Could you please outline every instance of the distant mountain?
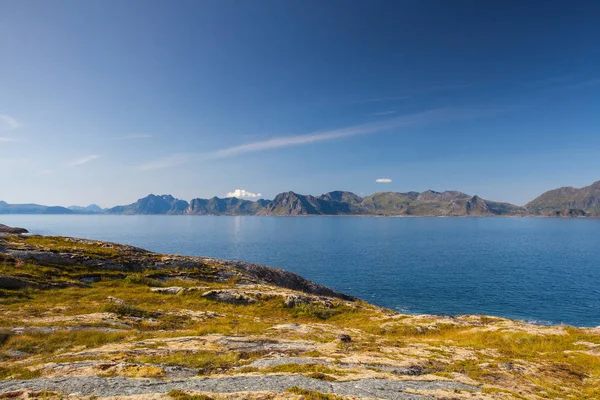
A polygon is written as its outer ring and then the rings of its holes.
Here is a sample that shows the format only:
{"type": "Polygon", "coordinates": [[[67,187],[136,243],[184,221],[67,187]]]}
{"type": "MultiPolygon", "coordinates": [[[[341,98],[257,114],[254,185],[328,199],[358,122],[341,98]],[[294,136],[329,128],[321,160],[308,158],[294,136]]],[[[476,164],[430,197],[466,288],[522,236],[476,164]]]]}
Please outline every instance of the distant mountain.
{"type": "Polygon", "coordinates": [[[210,199],[203,199],[197,198],[191,200],[189,205],[183,213],[190,215],[254,215],[257,211],[265,206],[268,202],[261,200],[254,202],[233,197],[229,198],[223,198],[214,197],[210,199]]]}
{"type": "Polygon", "coordinates": [[[35,204],[9,204],[3,201],[0,201],[0,214],[71,214],[74,212],[68,208],[57,206],[47,206],[35,204]]]}
{"type": "Polygon", "coordinates": [[[264,207],[257,211],[257,215],[293,216],[306,215],[320,215],[324,214],[322,205],[323,205],[329,202],[326,200],[316,198],[310,195],[301,195],[291,191],[278,194],[273,200],[264,207]]]}
{"type": "Polygon", "coordinates": [[[381,215],[398,215],[405,214],[408,206],[415,201],[419,194],[415,192],[406,193],[386,192],[381,192],[365,197],[360,204],[361,213],[381,215]]]}
{"type": "Polygon", "coordinates": [[[345,202],[351,204],[356,204],[360,203],[363,199],[359,196],[351,192],[343,191],[333,191],[327,193],[320,196],[319,197],[324,200],[341,202],[345,202]]]}
{"type": "Polygon", "coordinates": [[[331,192],[317,197],[289,192],[279,194],[266,206],[258,211],[257,215],[358,215],[455,216],[526,215],[526,209],[506,203],[493,202],[455,191],[437,192],[431,190],[422,193],[412,192],[402,193],[388,192],[378,193],[362,198],[350,192],[331,192]]]}
{"type": "Polygon", "coordinates": [[[522,216],[527,215],[527,210],[523,207],[516,206],[509,203],[495,202],[483,199],[477,196],[473,196],[465,205],[467,215],[478,216],[501,215],[505,215],[522,216]]]}
{"type": "Polygon", "coordinates": [[[565,187],[549,191],[522,207],[507,203],[492,201],[457,191],[438,192],[431,190],[420,192],[382,192],[363,197],[347,191],[333,191],[317,196],[299,194],[291,191],[278,194],[273,200],[262,200],[252,201],[233,197],[223,198],[213,197],[209,199],[195,198],[189,202],[175,198],[171,195],[149,195],[131,204],[102,209],[94,204],[84,207],[72,206],[68,208],[60,207],[51,207],[34,204],[9,204],[0,200],[0,214],[72,214],[91,213],[114,214],[215,215],[301,216],[320,215],[361,215],[394,216],[537,216],[564,217],[600,216],[600,181],[580,189],[565,187]]]}
{"type": "Polygon", "coordinates": [[[95,204],[91,204],[85,207],[79,206],[71,206],[67,208],[77,213],[84,213],[89,214],[96,213],[100,213],[104,211],[101,207],[95,204]]]}
{"type": "Polygon", "coordinates": [[[152,194],[143,198],[139,199],[134,203],[129,205],[112,207],[104,212],[111,214],[122,214],[126,215],[141,214],[163,214],[172,215],[183,214],[189,205],[187,201],[177,199],[170,195],[162,195],[158,196],[152,194]]]}
{"type": "Polygon", "coordinates": [[[530,213],[534,214],[550,216],[600,216],[600,180],[591,185],[579,189],[572,187],[563,187],[545,192],[525,206],[530,213]]]}

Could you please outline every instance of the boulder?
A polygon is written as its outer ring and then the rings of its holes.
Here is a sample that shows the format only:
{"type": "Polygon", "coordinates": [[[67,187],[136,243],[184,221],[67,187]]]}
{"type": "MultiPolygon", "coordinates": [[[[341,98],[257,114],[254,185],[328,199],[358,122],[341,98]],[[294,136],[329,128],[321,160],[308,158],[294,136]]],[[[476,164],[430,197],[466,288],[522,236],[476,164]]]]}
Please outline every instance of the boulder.
{"type": "Polygon", "coordinates": [[[300,295],[296,294],[289,294],[284,297],[284,303],[286,307],[291,308],[304,304],[309,304],[313,300],[307,296],[300,295]]]}
{"type": "Polygon", "coordinates": [[[212,300],[226,303],[235,304],[241,304],[243,305],[255,303],[258,301],[256,299],[245,294],[241,293],[231,290],[212,290],[202,294],[202,297],[212,300]]]}
{"type": "Polygon", "coordinates": [[[22,289],[27,287],[32,286],[32,283],[27,281],[23,279],[12,277],[4,276],[0,276],[0,289],[4,289],[15,290],[22,289]]]}
{"type": "Polygon", "coordinates": [[[168,294],[175,295],[180,293],[184,291],[184,288],[175,286],[171,287],[158,287],[150,288],[151,292],[164,294],[168,294]]]}
{"type": "Polygon", "coordinates": [[[23,228],[11,227],[1,224],[0,225],[0,233],[20,234],[27,233],[29,231],[23,228]]]}
{"type": "Polygon", "coordinates": [[[340,334],[338,337],[339,340],[343,343],[350,343],[352,340],[350,335],[346,334],[340,334]]]}
{"type": "Polygon", "coordinates": [[[123,300],[112,296],[108,296],[107,299],[110,303],[112,303],[120,305],[129,305],[123,300]]]}

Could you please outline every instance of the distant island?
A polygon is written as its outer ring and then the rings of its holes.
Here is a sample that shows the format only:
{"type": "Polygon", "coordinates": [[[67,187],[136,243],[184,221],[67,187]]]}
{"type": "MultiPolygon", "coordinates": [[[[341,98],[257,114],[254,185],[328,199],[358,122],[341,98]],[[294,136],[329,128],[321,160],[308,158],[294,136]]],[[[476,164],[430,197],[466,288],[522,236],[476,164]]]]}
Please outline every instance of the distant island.
{"type": "Polygon", "coordinates": [[[423,192],[382,192],[364,197],[345,191],[335,191],[317,196],[299,194],[291,191],[278,194],[273,200],[263,200],[251,201],[234,197],[202,199],[198,198],[187,201],[178,199],[170,195],[149,195],[131,204],[104,209],[96,205],[63,207],[32,204],[9,204],[0,200],[0,214],[107,214],[130,215],[221,215],[292,216],[326,215],[403,216],[530,216],[563,217],[600,217],[600,180],[591,185],[583,188],[564,187],[546,192],[524,206],[519,206],[507,203],[486,200],[476,195],[472,196],[458,191],[450,191],[438,192],[431,190],[423,192]]]}

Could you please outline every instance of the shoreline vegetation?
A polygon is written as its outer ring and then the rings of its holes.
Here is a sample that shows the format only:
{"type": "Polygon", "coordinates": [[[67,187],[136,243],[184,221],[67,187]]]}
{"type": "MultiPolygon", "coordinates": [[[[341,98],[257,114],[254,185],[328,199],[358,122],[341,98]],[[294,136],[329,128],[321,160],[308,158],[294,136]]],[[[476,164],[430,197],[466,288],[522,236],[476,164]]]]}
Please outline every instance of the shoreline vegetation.
{"type": "Polygon", "coordinates": [[[335,191],[316,196],[299,194],[291,191],[278,194],[273,200],[261,199],[254,201],[233,197],[204,199],[198,198],[187,201],[175,198],[171,195],[149,195],[131,204],[104,209],[94,204],[85,207],[77,206],[66,207],[31,204],[9,204],[0,200],[0,214],[77,214],[156,215],[188,215],[307,216],[359,216],[454,217],[468,216],[481,217],[500,216],[515,217],[546,217],[567,218],[600,217],[600,181],[582,188],[564,187],[546,192],[524,206],[517,206],[512,204],[487,200],[457,191],[438,192],[430,190],[423,192],[382,192],[364,197],[345,191],[335,191]]]}
{"type": "Polygon", "coordinates": [[[0,233],[0,398],[79,399],[243,399],[351,399],[370,398],[399,399],[600,399],[600,327],[541,326],[508,319],[479,315],[440,316],[403,314],[376,306],[312,282],[287,271],[244,262],[160,254],[130,246],[92,240],[9,233],[0,233]]]}

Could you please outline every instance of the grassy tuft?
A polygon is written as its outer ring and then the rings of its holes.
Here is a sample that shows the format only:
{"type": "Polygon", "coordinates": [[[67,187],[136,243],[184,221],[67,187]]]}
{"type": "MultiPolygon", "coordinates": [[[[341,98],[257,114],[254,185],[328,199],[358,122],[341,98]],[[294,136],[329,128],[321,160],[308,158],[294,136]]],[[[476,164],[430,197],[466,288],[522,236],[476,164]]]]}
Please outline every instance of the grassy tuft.
{"type": "Polygon", "coordinates": [[[18,366],[9,366],[7,367],[0,367],[0,380],[17,379],[21,380],[28,379],[32,379],[41,377],[40,371],[34,371],[27,368],[22,367],[18,366]]]}
{"type": "Polygon", "coordinates": [[[303,400],[344,400],[344,397],[332,394],[328,394],[312,390],[308,390],[304,389],[294,386],[286,390],[287,392],[303,396],[303,400]]]}
{"type": "Polygon", "coordinates": [[[138,275],[128,275],[123,281],[123,285],[133,286],[138,285],[150,287],[163,287],[164,285],[160,280],[154,279],[138,275]]]}
{"type": "Polygon", "coordinates": [[[310,303],[308,304],[301,304],[296,306],[291,310],[294,317],[299,318],[314,318],[322,320],[327,320],[341,313],[341,311],[334,308],[329,308],[322,305],[310,303]]]}
{"type": "Polygon", "coordinates": [[[207,351],[189,352],[180,351],[166,355],[144,356],[137,358],[137,362],[152,364],[159,364],[183,366],[190,368],[198,368],[200,374],[208,374],[216,370],[227,369],[237,365],[241,358],[239,354],[235,353],[220,353],[207,351]]]}
{"type": "Polygon", "coordinates": [[[215,400],[215,399],[209,396],[202,394],[189,394],[183,391],[179,390],[172,390],[168,392],[168,395],[175,400],[215,400]]]}

